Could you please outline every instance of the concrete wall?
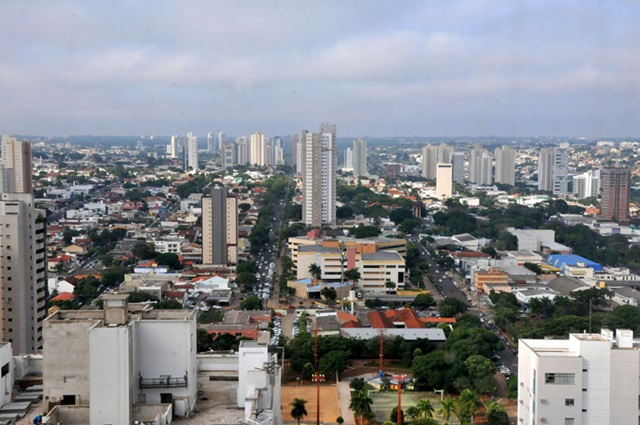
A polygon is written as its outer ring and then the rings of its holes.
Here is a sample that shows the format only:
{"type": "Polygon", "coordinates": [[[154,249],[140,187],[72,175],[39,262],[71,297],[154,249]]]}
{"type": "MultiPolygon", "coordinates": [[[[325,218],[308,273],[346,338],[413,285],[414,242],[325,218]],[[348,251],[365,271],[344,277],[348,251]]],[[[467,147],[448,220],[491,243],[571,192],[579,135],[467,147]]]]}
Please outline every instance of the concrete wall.
{"type": "Polygon", "coordinates": [[[238,353],[234,354],[200,354],[197,356],[198,366],[198,371],[205,372],[238,372],[238,353]]]}
{"type": "Polygon", "coordinates": [[[0,345],[0,365],[2,372],[0,375],[0,407],[10,402],[11,398],[14,380],[12,360],[12,347],[10,343],[4,343],[0,345]]]}

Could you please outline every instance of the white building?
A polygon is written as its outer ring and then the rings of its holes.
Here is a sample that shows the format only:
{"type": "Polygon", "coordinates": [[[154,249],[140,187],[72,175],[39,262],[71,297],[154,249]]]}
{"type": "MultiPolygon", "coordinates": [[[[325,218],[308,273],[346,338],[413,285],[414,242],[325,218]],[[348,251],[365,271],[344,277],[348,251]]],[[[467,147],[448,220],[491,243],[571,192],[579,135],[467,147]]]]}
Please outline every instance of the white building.
{"type": "Polygon", "coordinates": [[[640,413],[639,405],[640,395],[640,346],[633,339],[632,330],[618,329],[615,334],[604,328],[600,334],[570,334],[568,340],[540,340],[520,339],[519,344],[518,389],[518,425],[546,424],[583,425],[612,425],[637,423],[640,413]]]}
{"type": "Polygon", "coordinates": [[[49,423],[133,424],[135,420],[157,424],[170,423],[171,415],[188,416],[192,413],[197,399],[196,316],[194,310],[155,310],[147,304],[127,304],[127,295],[105,295],[103,310],[58,311],[44,321],[44,364],[43,368],[44,410],[49,411],[49,423]]]}
{"type": "Polygon", "coordinates": [[[452,196],[452,164],[448,163],[437,163],[436,186],[436,197],[441,200],[446,200],[452,196]]]}
{"type": "Polygon", "coordinates": [[[310,133],[304,130],[302,134],[303,187],[302,218],[304,223],[311,226],[318,226],[335,223],[336,203],[336,180],[337,144],[336,125],[322,124],[319,133],[310,133]]]}
{"type": "Polygon", "coordinates": [[[507,184],[512,186],[515,185],[515,150],[509,146],[503,146],[500,148],[495,148],[495,175],[494,179],[495,183],[507,184]]]}
{"type": "Polygon", "coordinates": [[[196,171],[199,169],[198,160],[198,151],[197,138],[192,132],[188,132],[186,137],[185,156],[185,170],[190,170],[196,171]]]}
{"type": "Polygon", "coordinates": [[[11,402],[14,380],[12,360],[13,351],[12,348],[11,343],[4,342],[0,342],[0,371],[1,369],[0,378],[0,407],[10,402],[11,402]]]}

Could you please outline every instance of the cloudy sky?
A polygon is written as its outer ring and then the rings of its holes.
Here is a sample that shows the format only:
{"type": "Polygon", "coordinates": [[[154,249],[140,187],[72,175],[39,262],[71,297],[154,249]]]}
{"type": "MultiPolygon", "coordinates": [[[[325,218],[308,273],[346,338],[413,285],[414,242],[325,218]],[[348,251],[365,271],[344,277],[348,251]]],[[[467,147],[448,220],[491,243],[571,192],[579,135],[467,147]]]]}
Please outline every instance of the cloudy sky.
{"type": "Polygon", "coordinates": [[[258,130],[270,136],[317,128],[321,121],[335,122],[341,136],[426,136],[503,135],[640,136],[640,3],[636,1],[546,0],[296,1],[16,1],[0,0],[0,132],[29,135],[160,135],[225,131],[228,135],[242,135],[258,130]]]}

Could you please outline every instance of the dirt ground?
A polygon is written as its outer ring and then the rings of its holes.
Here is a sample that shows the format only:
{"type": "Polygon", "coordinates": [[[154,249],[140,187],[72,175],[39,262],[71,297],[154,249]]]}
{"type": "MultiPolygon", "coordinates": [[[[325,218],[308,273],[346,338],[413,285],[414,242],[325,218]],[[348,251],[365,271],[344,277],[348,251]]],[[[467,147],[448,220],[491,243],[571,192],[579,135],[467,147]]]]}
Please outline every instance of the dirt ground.
{"type": "MultiPolygon", "coordinates": [[[[295,397],[307,400],[306,407],[308,415],[303,418],[301,423],[315,423],[317,415],[317,407],[316,402],[317,398],[316,385],[283,385],[281,389],[281,401],[283,421],[294,421],[290,414],[291,410],[291,403],[295,397]]],[[[336,423],[336,419],[340,414],[338,399],[337,387],[334,383],[333,385],[322,385],[320,388],[320,421],[324,423],[336,423]]]]}

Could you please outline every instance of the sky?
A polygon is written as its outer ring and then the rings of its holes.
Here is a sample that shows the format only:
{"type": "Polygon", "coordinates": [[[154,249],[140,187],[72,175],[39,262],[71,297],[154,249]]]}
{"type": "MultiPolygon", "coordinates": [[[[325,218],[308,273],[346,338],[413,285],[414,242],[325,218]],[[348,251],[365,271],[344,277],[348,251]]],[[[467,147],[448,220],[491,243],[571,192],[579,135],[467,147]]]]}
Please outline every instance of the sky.
{"type": "Polygon", "coordinates": [[[318,129],[320,122],[336,123],[339,136],[539,136],[640,137],[640,2],[616,0],[453,0],[193,1],[28,1],[0,0],[0,133],[49,136],[80,135],[160,135],[217,132],[238,136],[260,131],[270,136],[318,129]]]}

